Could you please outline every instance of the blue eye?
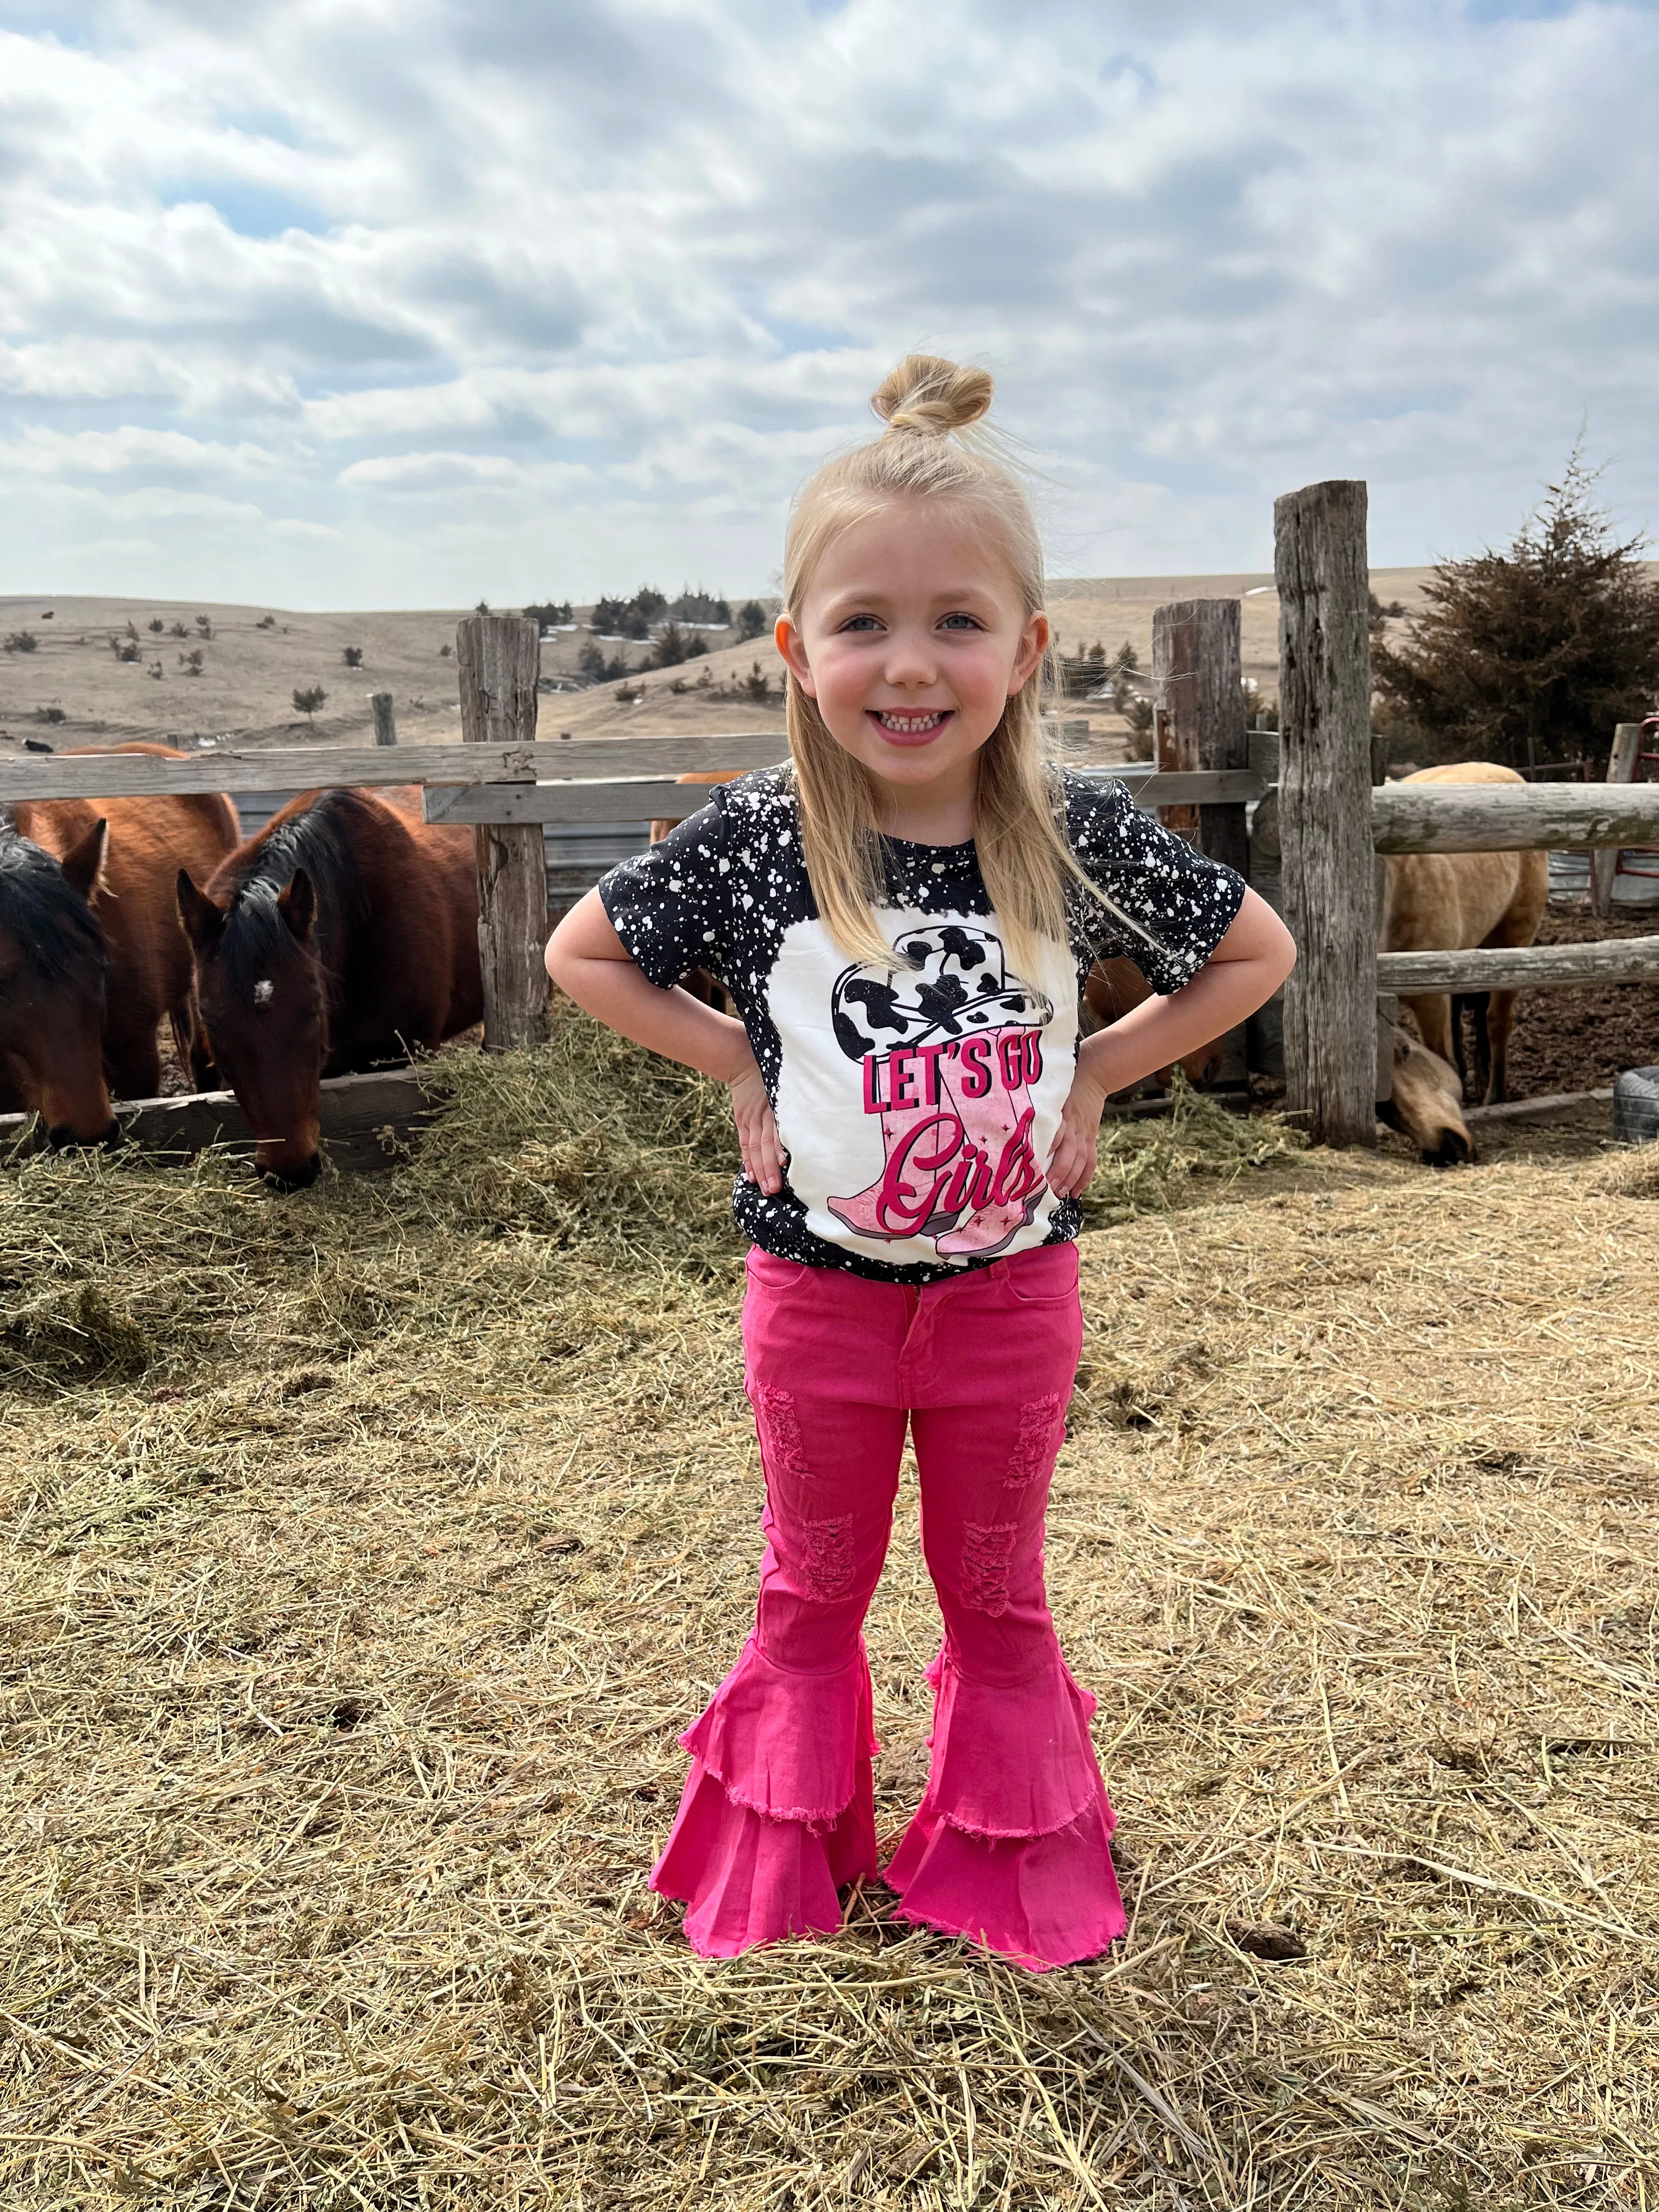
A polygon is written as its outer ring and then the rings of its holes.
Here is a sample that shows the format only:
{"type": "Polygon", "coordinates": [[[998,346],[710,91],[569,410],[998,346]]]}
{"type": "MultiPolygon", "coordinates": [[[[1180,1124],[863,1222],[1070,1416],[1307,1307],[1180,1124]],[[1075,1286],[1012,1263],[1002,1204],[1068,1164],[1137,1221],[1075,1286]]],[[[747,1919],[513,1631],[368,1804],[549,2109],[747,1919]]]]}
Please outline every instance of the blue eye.
{"type": "Polygon", "coordinates": [[[975,618],[964,613],[957,612],[948,615],[942,619],[941,627],[947,628],[961,627],[974,630],[981,629],[983,626],[975,618]]]}
{"type": "Polygon", "coordinates": [[[842,633],[861,629],[874,629],[881,627],[875,617],[866,614],[851,617],[841,626],[842,633]]]}

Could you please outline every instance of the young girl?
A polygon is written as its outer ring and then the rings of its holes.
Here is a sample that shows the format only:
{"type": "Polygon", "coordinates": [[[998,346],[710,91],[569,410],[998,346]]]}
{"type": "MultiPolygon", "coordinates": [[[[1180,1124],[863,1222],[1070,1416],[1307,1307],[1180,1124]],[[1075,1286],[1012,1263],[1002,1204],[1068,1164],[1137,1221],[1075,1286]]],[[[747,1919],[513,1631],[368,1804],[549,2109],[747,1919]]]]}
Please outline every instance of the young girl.
{"type": "Polygon", "coordinates": [[[652,1886],[685,1902],[688,1939],[710,1956],[841,1923],[838,1888],[876,1874],[871,1687],[860,1628],[882,1568],[908,1425],[921,1479],[923,1550],[944,1615],[927,1792],[884,1875],[904,1917],[975,1940],[1033,1969],[1091,1958],[1125,1929],[1108,1843],[1114,1822],[1089,1735],[1093,1703],[1065,1667],[1044,1596],[1043,1512],[1081,1343],[1076,1237],[1105,1097],[1236,1025],[1276,988],[1295,958],[1284,927],[1238,878],[1133,809],[1124,791],[1041,765],[1037,676],[1048,639],[1040,543],[1025,496],[1010,475],[958,434],[986,413],[993,386],[984,372],[912,356],[874,395],[886,434],[821,468],[798,498],[788,532],[778,647],[787,665],[790,767],[741,779],[648,852],[617,867],[561,924],[548,949],[549,972],[576,1002],[626,1036],[729,1084],[743,1161],[734,1212],[751,1243],[742,1327],[767,1490],[757,1623],[738,1663],[685,1737],[691,1772],[652,1886]],[[1159,995],[1079,1044],[1079,987],[1097,957],[1131,957],[1159,995]],[[694,966],[719,974],[742,1013],[732,1020],[675,987],[694,966]]]}

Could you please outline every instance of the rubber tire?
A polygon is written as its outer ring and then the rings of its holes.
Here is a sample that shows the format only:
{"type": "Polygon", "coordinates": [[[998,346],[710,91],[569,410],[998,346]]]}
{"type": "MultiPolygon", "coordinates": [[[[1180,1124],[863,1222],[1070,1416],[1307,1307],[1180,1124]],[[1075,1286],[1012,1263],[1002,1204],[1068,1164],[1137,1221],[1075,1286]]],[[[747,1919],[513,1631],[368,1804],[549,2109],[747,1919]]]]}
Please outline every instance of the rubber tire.
{"type": "Polygon", "coordinates": [[[1615,1082],[1613,1112],[1613,1141],[1628,1144],[1650,1143],[1659,1138],[1659,1066],[1650,1066],[1621,1073],[1615,1082]]]}

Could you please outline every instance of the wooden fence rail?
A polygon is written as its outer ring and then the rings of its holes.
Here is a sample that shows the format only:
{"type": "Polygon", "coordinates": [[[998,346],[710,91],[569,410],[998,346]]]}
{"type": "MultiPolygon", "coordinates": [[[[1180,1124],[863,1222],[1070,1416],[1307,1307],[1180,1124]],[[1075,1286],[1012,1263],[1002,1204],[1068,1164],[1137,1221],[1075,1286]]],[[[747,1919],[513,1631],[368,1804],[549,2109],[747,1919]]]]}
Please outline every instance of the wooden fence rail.
{"type": "MultiPolygon", "coordinates": [[[[461,787],[428,786],[423,803],[428,822],[547,824],[617,819],[630,809],[641,818],[679,818],[707,802],[707,792],[662,779],[599,782],[480,783],[461,787]]],[[[1264,796],[1267,784],[1252,769],[1183,774],[1139,773],[1124,764],[1101,772],[1122,781],[1137,803],[1144,806],[1239,806],[1264,796]]]]}
{"type": "Polygon", "coordinates": [[[1528,849],[1595,849],[1659,842],[1659,785],[1414,785],[1404,782],[1376,788],[1370,798],[1375,849],[1382,854],[1484,852],[1528,849]]]}
{"type": "Polygon", "coordinates": [[[1659,976],[1659,935],[1583,944],[1378,954],[1376,963],[1378,990],[1403,995],[1475,992],[1562,985],[1646,981],[1659,976]]]}

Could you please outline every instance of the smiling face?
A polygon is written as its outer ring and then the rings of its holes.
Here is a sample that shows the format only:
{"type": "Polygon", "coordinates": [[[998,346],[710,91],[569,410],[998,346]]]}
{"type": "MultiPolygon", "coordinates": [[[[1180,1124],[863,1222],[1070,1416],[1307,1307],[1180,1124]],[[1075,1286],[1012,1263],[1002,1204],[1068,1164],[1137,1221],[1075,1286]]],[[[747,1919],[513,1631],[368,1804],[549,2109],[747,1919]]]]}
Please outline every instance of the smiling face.
{"type": "Polygon", "coordinates": [[[777,623],[777,646],[836,742],[861,762],[893,800],[920,798],[971,804],[978,752],[1000,725],[1008,700],[1033,676],[1049,639],[1046,616],[1028,613],[994,528],[943,499],[892,498],[834,538],[818,560],[796,620],[785,617],[777,623]]]}

